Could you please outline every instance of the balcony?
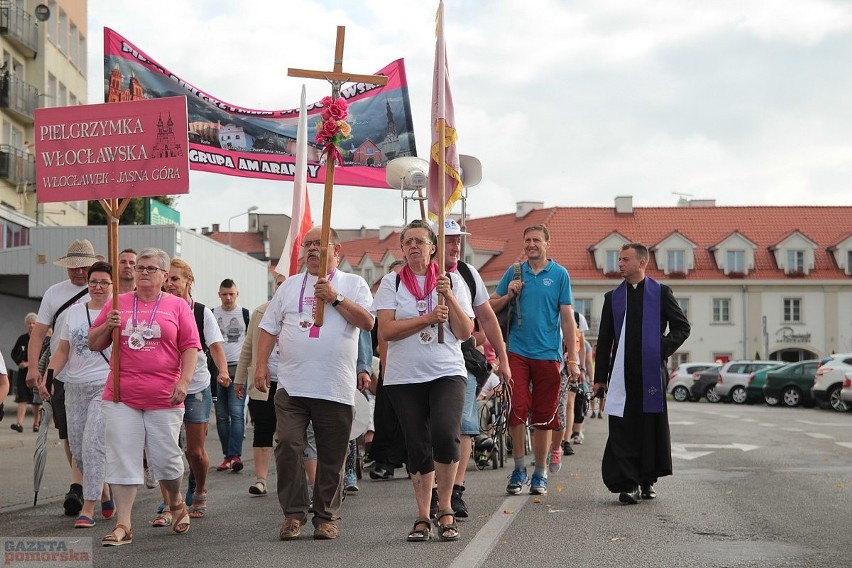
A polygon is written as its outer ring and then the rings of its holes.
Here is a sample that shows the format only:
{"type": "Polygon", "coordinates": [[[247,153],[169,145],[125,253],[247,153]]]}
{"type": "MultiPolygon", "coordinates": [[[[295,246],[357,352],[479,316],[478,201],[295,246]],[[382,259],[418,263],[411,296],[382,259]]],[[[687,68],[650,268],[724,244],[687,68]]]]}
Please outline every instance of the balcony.
{"type": "Polygon", "coordinates": [[[0,78],[0,107],[15,115],[18,120],[31,124],[34,120],[34,111],[37,107],[39,94],[36,88],[15,76],[4,73],[0,78]]]}
{"type": "Polygon", "coordinates": [[[38,26],[32,15],[28,13],[14,0],[0,0],[0,35],[4,36],[27,57],[34,58],[38,52],[38,26]]]}
{"type": "Polygon", "coordinates": [[[17,191],[25,191],[28,187],[35,188],[35,160],[28,152],[10,145],[2,144],[0,147],[0,179],[16,186],[17,191]]]}

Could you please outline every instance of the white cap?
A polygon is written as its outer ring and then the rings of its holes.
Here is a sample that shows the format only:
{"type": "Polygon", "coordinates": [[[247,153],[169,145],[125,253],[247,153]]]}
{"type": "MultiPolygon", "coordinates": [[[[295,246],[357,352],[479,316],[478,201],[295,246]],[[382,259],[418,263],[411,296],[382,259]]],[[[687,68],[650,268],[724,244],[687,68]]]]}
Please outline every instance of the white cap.
{"type": "Polygon", "coordinates": [[[470,235],[470,233],[463,231],[459,225],[455,220],[451,219],[445,219],[444,224],[444,235],[447,236],[470,235]]]}

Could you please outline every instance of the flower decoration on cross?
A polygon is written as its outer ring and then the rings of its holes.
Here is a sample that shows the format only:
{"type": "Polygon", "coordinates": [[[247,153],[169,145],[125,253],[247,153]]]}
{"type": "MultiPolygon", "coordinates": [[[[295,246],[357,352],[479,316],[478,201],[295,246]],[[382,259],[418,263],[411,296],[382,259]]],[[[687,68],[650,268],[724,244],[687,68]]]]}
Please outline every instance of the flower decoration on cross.
{"type": "Polygon", "coordinates": [[[348,114],[348,103],[342,97],[334,98],[327,96],[320,101],[323,107],[321,119],[316,122],[316,131],[315,142],[324,146],[323,153],[327,154],[327,159],[335,160],[342,166],[342,158],[339,148],[342,141],[351,138],[351,127],[346,121],[348,114]]]}

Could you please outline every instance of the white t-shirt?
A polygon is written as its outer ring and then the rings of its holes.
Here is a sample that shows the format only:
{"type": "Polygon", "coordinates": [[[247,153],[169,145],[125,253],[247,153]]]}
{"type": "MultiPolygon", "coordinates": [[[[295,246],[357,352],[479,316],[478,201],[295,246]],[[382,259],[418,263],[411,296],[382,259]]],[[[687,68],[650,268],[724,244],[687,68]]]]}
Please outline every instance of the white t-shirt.
{"type": "MultiPolygon", "coordinates": [[[[299,322],[310,322],[315,301],[314,288],[318,277],[304,273],[291,277],[282,283],[269,304],[259,327],[272,335],[277,335],[280,357],[277,373],[279,388],[286,389],[287,395],[328,400],[353,406],[356,390],[356,364],[360,329],[351,324],[330,304],[325,304],[322,328],[312,328],[299,322]]],[[[346,302],[354,302],[369,311],[373,299],[366,282],[359,276],[337,270],[331,280],[332,286],[346,297],[346,302]]]]}
{"type": "MultiPolygon", "coordinates": [[[[428,382],[444,376],[467,376],[460,342],[452,333],[449,325],[445,325],[444,344],[439,344],[436,337],[426,344],[421,343],[421,334],[417,333],[400,340],[388,342],[387,367],[384,372],[384,385],[407,384],[428,382]]],[[[380,310],[395,310],[395,320],[407,319],[419,316],[415,298],[402,282],[396,287],[398,273],[392,272],[383,277],[371,309],[375,314],[380,310]]],[[[467,316],[473,317],[470,294],[463,278],[456,273],[447,273],[451,280],[453,293],[467,316]]],[[[437,306],[437,291],[433,290],[431,297],[431,306],[437,306]]],[[[421,288],[425,282],[425,276],[417,276],[421,288]]]]}
{"type": "MultiPolygon", "coordinates": [[[[48,326],[52,325],[54,315],[59,308],[83,289],[87,289],[87,285],[79,286],[75,286],[70,280],[66,280],[53,285],[46,290],[41,302],[37,316],[36,322],[48,326]]],[[[60,339],[56,331],[61,328],[63,321],[67,314],[69,307],[61,313],[58,319],[50,342],[51,348],[51,353],[55,353],[57,349],[60,339]]],[[[85,303],[91,299],[87,291],[76,303],[85,303]]],[[[55,377],[58,380],[63,380],[64,370],[55,377]]]]}
{"type": "Polygon", "coordinates": [[[90,322],[96,319],[101,310],[87,310],[86,304],[76,304],[67,309],[67,317],[60,318],[63,322],[56,333],[60,339],[69,342],[68,360],[63,369],[63,383],[72,384],[105,383],[110,371],[108,360],[111,356],[112,344],[102,352],[91,351],[88,346],[88,337],[91,326],[90,322]]]}
{"type": "Polygon", "coordinates": [[[218,323],[221,334],[224,340],[223,347],[228,364],[235,364],[238,362],[243,343],[245,338],[246,328],[246,324],[243,312],[242,307],[238,305],[231,311],[224,311],[221,305],[212,309],[213,314],[218,323]]]}
{"type": "Polygon", "coordinates": [[[0,375],[6,375],[8,374],[7,369],[2,353],[0,353],[0,375]]]}
{"type": "MultiPolygon", "coordinates": [[[[194,394],[202,391],[210,385],[211,376],[207,364],[207,357],[203,349],[199,349],[196,366],[191,383],[188,388],[187,394],[194,394]]],[[[203,329],[205,341],[208,346],[217,343],[223,343],[224,341],[218,324],[210,308],[205,306],[203,313],[203,329]]]]}

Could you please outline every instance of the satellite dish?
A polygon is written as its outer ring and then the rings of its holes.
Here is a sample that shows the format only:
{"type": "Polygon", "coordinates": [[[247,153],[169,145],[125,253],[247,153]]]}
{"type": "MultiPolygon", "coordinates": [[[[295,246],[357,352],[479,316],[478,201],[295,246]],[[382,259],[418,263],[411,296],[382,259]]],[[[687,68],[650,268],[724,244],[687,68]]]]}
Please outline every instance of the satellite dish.
{"type": "Polygon", "coordinates": [[[416,190],[427,186],[429,163],[424,159],[416,157],[401,157],[390,161],[387,166],[386,171],[386,180],[389,185],[397,189],[404,190],[416,190]]]}
{"type": "Polygon", "coordinates": [[[462,182],[465,187],[473,187],[480,183],[482,178],[482,166],[480,160],[473,156],[460,154],[459,156],[459,160],[462,182]]]}

